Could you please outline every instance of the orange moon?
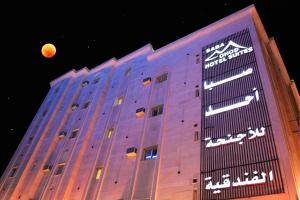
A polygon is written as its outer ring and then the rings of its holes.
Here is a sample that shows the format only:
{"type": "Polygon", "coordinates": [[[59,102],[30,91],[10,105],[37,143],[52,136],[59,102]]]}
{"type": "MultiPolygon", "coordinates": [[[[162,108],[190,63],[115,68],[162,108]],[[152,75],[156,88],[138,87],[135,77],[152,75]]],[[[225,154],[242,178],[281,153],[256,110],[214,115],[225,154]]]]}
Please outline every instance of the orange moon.
{"type": "Polygon", "coordinates": [[[50,43],[48,43],[44,45],[43,46],[41,50],[42,55],[47,58],[49,58],[53,57],[56,53],[56,49],[54,45],[50,43]]]}

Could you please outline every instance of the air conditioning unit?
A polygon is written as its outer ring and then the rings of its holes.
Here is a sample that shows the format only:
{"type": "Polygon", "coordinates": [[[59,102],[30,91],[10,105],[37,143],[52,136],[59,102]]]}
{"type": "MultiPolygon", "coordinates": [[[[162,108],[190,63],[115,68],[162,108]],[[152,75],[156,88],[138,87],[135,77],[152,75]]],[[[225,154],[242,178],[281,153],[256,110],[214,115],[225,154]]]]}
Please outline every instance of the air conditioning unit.
{"type": "Polygon", "coordinates": [[[132,158],[136,157],[137,149],[138,148],[132,147],[128,148],[127,147],[126,154],[128,158],[132,158]]]}
{"type": "Polygon", "coordinates": [[[43,170],[45,172],[47,172],[51,171],[52,167],[53,166],[49,164],[45,164],[47,165],[44,165],[43,170]]]}
{"type": "Polygon", "coordinates": [[[75,103],[74,104],[73,103],[71,107],[72,111],[76,110],[79,106],[79,104],[75,103]]]}
{"type": "Polygon", "coordinates": [[[151,77],[146,77],[148,78],[143,79],[143,85],[146,86],[150,85],[151,83],[151,77]]]}
{"type": "Polygon", "coordinates": [[[59,132],[58,138],[59,137],[60,139],[64,138],[67,134],[67,132],[63,131],[59,132]]]}
{"type": "Polygon", "coordinates": [[[136,110],[136,116],[139,117],[143,117],[145,113],[145,108],[143,107],[136,110]]]}

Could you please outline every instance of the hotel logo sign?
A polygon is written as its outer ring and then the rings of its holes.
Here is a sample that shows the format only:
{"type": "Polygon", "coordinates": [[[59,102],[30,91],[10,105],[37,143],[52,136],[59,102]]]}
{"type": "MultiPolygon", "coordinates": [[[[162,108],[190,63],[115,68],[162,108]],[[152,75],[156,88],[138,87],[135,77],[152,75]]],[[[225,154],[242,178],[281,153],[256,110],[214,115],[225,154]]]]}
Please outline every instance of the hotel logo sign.
{"type": "Polygon", "coordinates": [[[224,42],[223,42],[212,47],[206,49],[204,53],[209,54],[209,58],[208,56],[204,61],[205,61],[205,66],[204,64],[205,69],[207,69],[214,66],[225,62],[234,58],[236,58],[242,55],[249,53],[253,51],[253,47],[251,46],[248,47],[240,45],[231,40],[225,46],[224,42]]]}

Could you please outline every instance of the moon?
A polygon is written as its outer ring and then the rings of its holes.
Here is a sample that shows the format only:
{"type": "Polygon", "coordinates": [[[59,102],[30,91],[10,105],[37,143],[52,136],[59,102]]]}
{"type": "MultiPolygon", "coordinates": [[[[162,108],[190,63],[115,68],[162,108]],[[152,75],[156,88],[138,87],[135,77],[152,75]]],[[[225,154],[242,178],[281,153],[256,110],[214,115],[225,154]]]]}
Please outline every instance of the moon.
{"type": "Polygon", "coordinates": [[[47,58],[49,58],[53,57],[56,53],[56,48],[53,44],[49,43],[48,43],[44,45],[43,46],[41,50],[42,55],[47,58]]]}

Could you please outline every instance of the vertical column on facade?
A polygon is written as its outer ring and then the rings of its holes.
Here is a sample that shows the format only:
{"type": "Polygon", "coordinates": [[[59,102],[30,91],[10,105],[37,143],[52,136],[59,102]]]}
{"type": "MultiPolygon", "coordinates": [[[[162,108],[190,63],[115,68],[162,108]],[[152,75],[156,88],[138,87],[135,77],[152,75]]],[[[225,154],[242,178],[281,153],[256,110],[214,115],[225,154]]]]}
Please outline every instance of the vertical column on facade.
{"type": "Polygon", "coordinates": [[[68,92],[64,97],[64,99],[54,123],[51,129],[51,135],[49,135],[49,139],[44,141],[44,143],[40,150],[39,155],[41,157],[42,163],[39,167],[34,180],[31,185],[35,185],[39,187],[28,187],[26,193],[32,197],[32,198],[37,199],[41,198],[43,192],[49,179],[53,174],[55,170],[55,161],[62,150],[63,145],[66,141],[67,134],[67,130],[66,124],[70,124],[73,119],[73,115],[72,106],[78,97],[80,91],[81,85],[81,79],[76,79],[72,82],[72,86],[69,88],[68,92]]]}
{"type": "Polygon", "coordinates": [[[61,97],[65,92],[68,87],[69,81],[67,80],[62,82],[59,86],[61,88],[52,88],[49,93],[50,93],[49,98],[47,95],[46,99],[42,105],[32,123],[25,136],[26,140],[23,139],[23,141],[17,151],[19,155],[17,159],[13,161],[19,163],[18,171],[14,177],[8,177],[9,179],[13,178],[13,180],[8,180],[11,182],[9,192],[8,189],[6,193],[3,197],[3,199],[10,198],[11,195],[20,196],[20,190],[19,186],[23,185],[24,177],[30,169],[34,162],[32,155],[36,152],[35,149],[40,145],[40,141],[45,138],[48,132],[49,127],[52,123],[61,102],[61,97]],[[21,157],[22,159],[18,159],[21,157]]]}

